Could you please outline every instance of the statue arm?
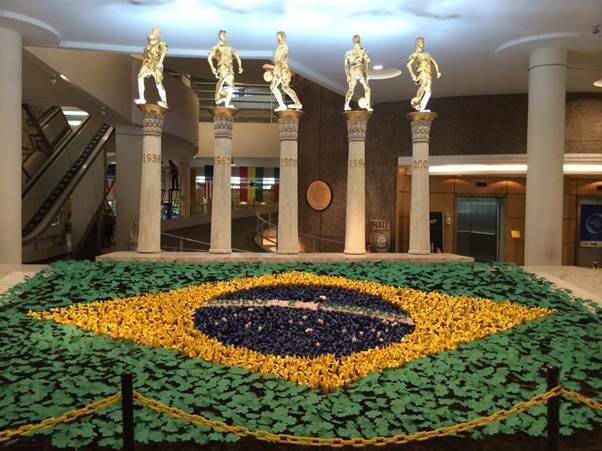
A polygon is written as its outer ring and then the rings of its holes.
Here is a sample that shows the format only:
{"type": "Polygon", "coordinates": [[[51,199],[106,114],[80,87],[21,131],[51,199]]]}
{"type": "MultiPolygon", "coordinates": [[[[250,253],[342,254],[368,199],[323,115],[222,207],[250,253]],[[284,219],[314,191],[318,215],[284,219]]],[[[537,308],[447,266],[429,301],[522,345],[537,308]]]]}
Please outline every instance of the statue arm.
{"type": "Polygon", "coordinates": [[[414,58],[414,54],[413,54],[408,58],[407,67],[408,71],[411,76],[413,80],[413,81],[417,81],[417,78],[414,72],[413,67],[414,58]]]}
{"type": "Polygon", "coordinates": [[[215,46],[210,49],[210,50],[207,57],[207,60],[211,70],[214,75],[218,75],[217,74],[216,70],[213,64],[213,59],[215,55],[216,51],[216,50],[215,46]]]}
{"type": "Polygon", "coordinates": [[[369,75],[372,69],[371,59],[369,54],[366,50],[365,55],[366,73],[369,75]]]}
{"type": "Polygon", "coordinates": [[[237,61],[239,70],[239,73],[242,73],[243,71],[243,69],[241,59],[237,52],[235,51],[234,50],[234,55],[237,61]]]}
{"type": "Polygon", "coordinates": [[[167,43],[166,45],[163,41],[161,44],[161,52],[159,62],[159,67],[162,68],[163,68],[163,64],[165,57],[167,53],[167,43]]]}
{"type": "Polygon", "coordinates": [[[344,68],[347,81],[349,82],[350,75],[349,74],[349,59],[348,54],[345,54],[344,61],[344,68]]]}
{"type": "Polygon", "coordinates": [[[431,57],[431,61],[433,65],[434,66],[437,73],[437,78],[440,78],[442,74],[441,73],[439,69],[439,67],[435,59],[431,57]]]}

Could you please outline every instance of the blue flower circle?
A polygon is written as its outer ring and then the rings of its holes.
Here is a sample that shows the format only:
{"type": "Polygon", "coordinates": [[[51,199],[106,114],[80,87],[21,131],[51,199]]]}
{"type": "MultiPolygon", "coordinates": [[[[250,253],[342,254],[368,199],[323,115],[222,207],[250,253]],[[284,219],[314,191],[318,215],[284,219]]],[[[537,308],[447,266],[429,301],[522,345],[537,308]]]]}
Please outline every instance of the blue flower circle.
{"type": "Polygon", "coordinates": [[[194,320],[197,329],[225,344],[248,348],[262,353],[283,356],[315,357],[322,354],[333,354],[338,357],[349,355],[356,352],[388,345],[399,341],[414,330],[413,322],[404,310],[380,298],[341,288],[326,286],[266,286],[237,291],[211,301],[195,311],[194,320]]]}

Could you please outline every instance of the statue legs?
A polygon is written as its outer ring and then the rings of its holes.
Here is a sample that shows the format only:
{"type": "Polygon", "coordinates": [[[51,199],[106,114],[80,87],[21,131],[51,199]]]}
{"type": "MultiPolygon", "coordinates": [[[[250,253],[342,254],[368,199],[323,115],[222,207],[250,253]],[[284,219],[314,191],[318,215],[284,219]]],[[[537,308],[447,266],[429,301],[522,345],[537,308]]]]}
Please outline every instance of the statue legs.
{"type": "Polygon", "coordinates": [[[345,97],[345,100],[344,111],[351,111],[350,102],[352,98],[357,81],[356,80],[353,80],[349,82],[349,87],[345,97]]]}
{"type": "Polygon", "coordinates": [[[295,109],[301,109],[302,105],[298,97],[293,89],[287,84],[288,85],[283,85],[283,89],[289,96],[293,101],[293,104],[290,105],[290,108],[295,109]]]}
{"type": "Polygon", "coordinates": [[[224,81],[221,77],[217,83],[215,91],[215,101],[216,105],[218,105],[224,101],[223,89],[224,81]]]}
{"type": "Polygon", "coordinates": [[[271,91],[276,99],[279,105],[274,111],[285,111],[287,108],[286,104],[285,104],[281,93],[278,87],[279,83],[280,83],[278,79],[273,79],[273,80],[270,86],[271,91]]]}
{"type": "Polygon", "coordinates": [[[168,108],[167,103],[166,96],[166,92],[164,88],[162,83],[158,82],[156,82],[156,87],[159,94],[160,99],[161,99],[158,103],[159,106],[166,108],[168,108]]]}
{"type": "Polygon", "coordinates": [[[431,81],[421,81],[415,97],[411,101],[412,106],[419,111],[430,111],[425,109],[431,96],[431,81]]]}
{"type": "Polygon", "coordinates": [[[135,99],[135,103],[138,104],[144,104],[146,103],[145,96],[145,77],[139,76],[138,79],[138,92],[139,94],[137,99],[135,99]]]}
{"type": "Polygon", "coordinates": [[[371,106],[371,90],[368,83],[367,79],[361,77],[360,81],[364,88],[364,92],[365,106],[359,105],[364,108],[368,111],[373,111],[373,109],[371,106]]]}

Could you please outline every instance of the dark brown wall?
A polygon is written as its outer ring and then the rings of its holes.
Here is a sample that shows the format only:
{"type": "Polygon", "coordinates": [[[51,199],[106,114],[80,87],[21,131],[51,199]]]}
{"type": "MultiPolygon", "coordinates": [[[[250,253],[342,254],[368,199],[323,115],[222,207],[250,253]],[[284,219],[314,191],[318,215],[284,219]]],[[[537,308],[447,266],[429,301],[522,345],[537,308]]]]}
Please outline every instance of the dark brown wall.
{"type": "MultiPolygon", "coordinates": [[[[299,142],[299,213],[301,234],[318,236],[344,242],[347,157],[347,135],[345,122],[342,113],[343,97],[304,78],[296,77],[295,88],[304,105],[305,115],[300,123],[299,142]],[[333,200],[329,208],[322,212],[313,211],[306,202],[305,195],[309,182],[320,178],[330,185],[333,192],[333,200]]],[[[526,153],[527,127],[527,94],[476,96],[432,99],[430,107],[439,114],[432,127],[430,150],[432,155],[453,155],[526,153]]],[[[397,157],[411,155],[410,126],[404,115],[411,111],[409,100],[375,105],[374,115],[369,124],[366,141],[366,219],[388,219],[391,223],[391,231],[395,230],[396,184],[397,157]]],[[[602,153],[602,94],[567,94],[567,153],[602,153]]],[[[342,251],[342,244],[314,240],[301,236],[303,251],[342,251]]]]}

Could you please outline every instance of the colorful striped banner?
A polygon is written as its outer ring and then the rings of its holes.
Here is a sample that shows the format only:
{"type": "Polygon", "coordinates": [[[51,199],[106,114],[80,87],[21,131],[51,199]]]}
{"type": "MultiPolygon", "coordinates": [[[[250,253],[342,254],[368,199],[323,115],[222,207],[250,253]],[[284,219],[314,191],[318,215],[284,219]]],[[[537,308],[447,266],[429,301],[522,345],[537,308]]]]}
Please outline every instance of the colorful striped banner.
{"type": "Polygon", "coordinates": [[[264,169],[261,167],[257,167],[259,168],[255,168],[255,199],[257,202],[261,202],[264,200],[263,193],[263,185],[264,169]]]}
{"type": "Polygon", "coordinates": [[[255,200],[255,194],[256,172],[256,168],[252,167],[248,167],[248,202],[252,204],[255,200]]]}
{"type": "Polygon", "coordinates": [[[205,187],[204,196],[207,199],[212,199],[213,189],[213,179],[214,167],[211,165],[206,165],[204,168],[205,183],[205,187]]]}
{"type": "Polygon", "coordinates": [[[248,167],[240,167],[239,170],[240,183],[239,192],[239,202],[248,202],[248,167]]]}

